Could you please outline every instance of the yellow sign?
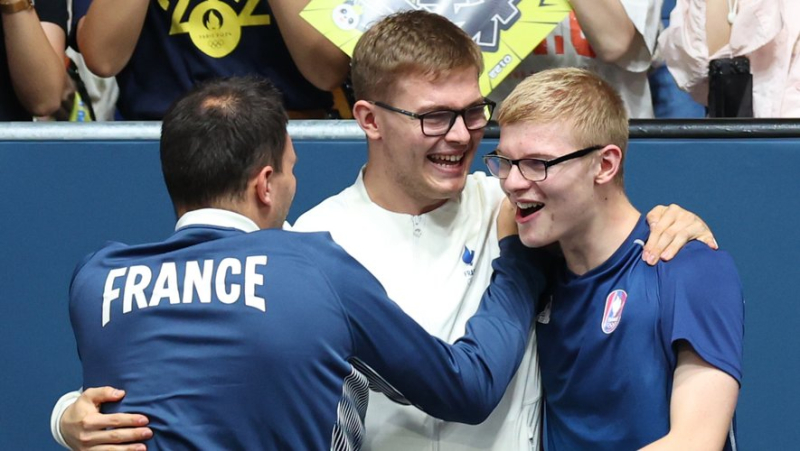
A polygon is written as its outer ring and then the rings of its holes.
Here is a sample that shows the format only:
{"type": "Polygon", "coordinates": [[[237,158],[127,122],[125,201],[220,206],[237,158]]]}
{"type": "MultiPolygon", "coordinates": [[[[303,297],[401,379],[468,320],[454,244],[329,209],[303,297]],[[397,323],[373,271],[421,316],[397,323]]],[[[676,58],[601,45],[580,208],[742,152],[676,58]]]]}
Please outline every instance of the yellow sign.
{"type": "Polygon", "coordinates": [[[311,0],[301,13],[302,17],[351,57],[358,38],[374,23],[387,15],[397,11],[413,9],[423,9],[443,15],[464,29],[480,47],[483,54],[485,70],[480,79],[481,92],[487,96],[572,10],[568,0],[311,0]]]}

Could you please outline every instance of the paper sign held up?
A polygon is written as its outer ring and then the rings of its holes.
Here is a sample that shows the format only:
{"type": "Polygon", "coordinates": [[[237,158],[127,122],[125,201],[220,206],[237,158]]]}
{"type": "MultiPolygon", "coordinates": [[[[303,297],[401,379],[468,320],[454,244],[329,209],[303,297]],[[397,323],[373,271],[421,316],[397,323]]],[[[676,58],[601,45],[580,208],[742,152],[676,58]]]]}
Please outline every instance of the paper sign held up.
{"type": "Polygon", "coordinates": [[[356,43],[360,36],[376,22],[387,15],[401,10],[422,9],[445,16],[467,32],[480,47],[483,55],[485,71],[480,78],[481,92],[488,96],[500,82],[568,15],[571,10],[568,0],[311,0],[300,15],[351,57],[356,43]]]}

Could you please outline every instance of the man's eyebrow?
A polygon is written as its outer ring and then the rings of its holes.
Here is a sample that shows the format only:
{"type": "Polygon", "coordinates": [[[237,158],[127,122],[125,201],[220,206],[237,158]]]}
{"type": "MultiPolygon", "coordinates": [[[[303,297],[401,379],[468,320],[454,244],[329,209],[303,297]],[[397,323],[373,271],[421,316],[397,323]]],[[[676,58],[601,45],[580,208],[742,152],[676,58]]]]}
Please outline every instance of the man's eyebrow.
{"type": "MultiPolygon", "coordinates": [[[[534,150],[524,154],[520,159],[535,159],[537,160],[548,161],[559,157],[552,155],[548,155],[537,152],[534,150]]],[[[491,151],[499,156],[503,156],[509,158],[503,151],[501,148],[498,147],[491,151]]]]}
{"type": "Polygon", "coordinates": [[[420,111],[427,112],[437,111],[444,110],[459,110],[472,107],[486,102],[486,98],[482,97],[478,99],[471,102],[465,106],[460,108],[453,107],[449,105],[437,104],[424,105],[419,107],[420,111]]]}

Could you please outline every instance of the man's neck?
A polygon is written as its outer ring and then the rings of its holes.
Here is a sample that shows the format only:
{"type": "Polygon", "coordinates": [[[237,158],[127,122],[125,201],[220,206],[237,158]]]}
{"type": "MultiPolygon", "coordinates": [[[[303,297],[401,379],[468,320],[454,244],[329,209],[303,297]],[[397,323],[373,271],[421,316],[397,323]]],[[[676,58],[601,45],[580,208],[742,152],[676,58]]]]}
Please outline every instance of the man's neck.
{"type": "Polygon", "coordinates": [[[176,206],[176,212],[179,219],[189,212],[206,209],[210,209],[221,210],[235,213],[244,217],[256,224],[259,229],[277,228],[281,228],[283,223],[283,219],[279,220],[268,216],[265,212],[261,210],[256,202],[248,202],[245,200],[236,201],[232,200],[216,200],[210,202],[206,205],[194,207],[176,206]]]}
{"type": "Polygon", "coordinates": [[[620,193],[613,199],[606,200],[607,205],[598,206],[596,215],[571,237],[563,240],[560,244],[568,267],[574,274],[581,275],[599,266],[609,259],[625,241],[633,230],[641,215],[630,203],[624,193],[620,193]]]}
{"type": "Polygon", "coordinates": [[[261,229],[252,219],[233,211],[229,210],[209,207],[187,211],[180,216],[176,224],[175,230],[179,230],[185,227],[195,225],[208,225],[235,228],[247,232],[251,232],[261,229]]]}

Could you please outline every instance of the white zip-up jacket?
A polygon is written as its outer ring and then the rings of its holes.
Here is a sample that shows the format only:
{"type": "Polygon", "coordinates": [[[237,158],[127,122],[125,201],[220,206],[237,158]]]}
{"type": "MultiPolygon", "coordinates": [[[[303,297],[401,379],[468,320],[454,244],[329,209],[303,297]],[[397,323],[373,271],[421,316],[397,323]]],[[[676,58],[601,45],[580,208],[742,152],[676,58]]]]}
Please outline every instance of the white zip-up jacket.
{"type": "MultiPolygon", "coordinates": [[[[360,173],[354,185],[329,198],[300,217],[295,224],[293,231],[329,231],[336,242],[377,277],[395,302],[430,333],[451,343],[462,336],[466,322],[474,314],[491,276],[491,262],[499,254],[495,226],[496,212],[503,195],[497,180],[479,172],[468,176],[465,188],[459,197],[426,214],[417,216],[390,212],[373,203],[368,196],[360,173]]],[[[365,449],[388,451],[438,450],[445,451],[487,450],[507,451],[540,449],[541,393],[535,338],[532,333],[523,361],[500,404],[486,421],[476,426],[445,422],[429,416],[413,407],[395,404],[380,393],[371,393],[366,419],[365,449]]]]}

